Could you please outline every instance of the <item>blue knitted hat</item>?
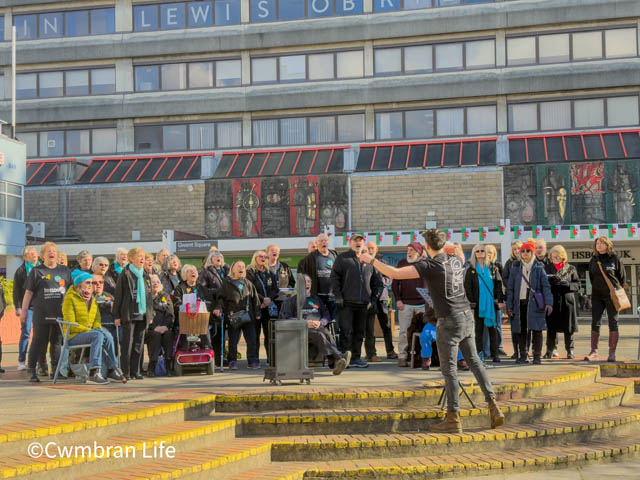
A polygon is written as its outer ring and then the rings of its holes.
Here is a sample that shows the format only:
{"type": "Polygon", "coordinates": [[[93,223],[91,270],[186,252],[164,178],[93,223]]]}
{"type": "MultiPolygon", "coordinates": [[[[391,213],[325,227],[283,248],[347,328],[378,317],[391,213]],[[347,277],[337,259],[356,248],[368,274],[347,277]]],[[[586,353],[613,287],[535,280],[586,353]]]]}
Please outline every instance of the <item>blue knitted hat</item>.
{"type": "Polygon", "coordinates": [[[92,275],[87,272],[77,269],[76,269],[71,272],[71,276],[73,283],[74,286],[76,286],[83,282],[87,280],[91,280],[93,278],[92,275]]]}

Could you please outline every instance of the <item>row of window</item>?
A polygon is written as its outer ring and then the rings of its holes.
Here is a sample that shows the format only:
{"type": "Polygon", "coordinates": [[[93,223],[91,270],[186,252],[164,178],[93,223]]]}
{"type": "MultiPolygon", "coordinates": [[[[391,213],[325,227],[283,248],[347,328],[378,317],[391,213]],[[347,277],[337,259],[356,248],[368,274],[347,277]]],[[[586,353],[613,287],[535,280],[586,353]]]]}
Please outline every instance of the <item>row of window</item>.
{"type": "Polygon", "coordinates": [[[63,71],[28,73],[16,74],[16,99],[44,98],[85,95],[108,94],[116,92],[116,80],[115,67],[105,68],[83,69],[63,71]]]}
{"type": "Polygon", "coordinates": [[[26,144],[28,157],[54,157],[97,154],[111,154],[116,152],[116,128],[100,128],[96,129],[62,130],[35,132],[21,132],[17,134],[17,138],[26,144]]]}
{"type": "Polygon", "coordinates": [[[638,95],[603,98],[596,98],[510,104],[508,110],[508,127],[510,132],[549,131],[579,128],[614,127],[636,126],[640,124],[639,101],[638,95]]]}
{"type": "MultiPolygon", "coordinates": [[[[241,24],[241,8],[242,0],[196,0],[198,1],[165,3],[146,5],[137,5],[133,7],[133,28],[136,32],[180,29],[241,24]]],[[[115,8],[89,9],[14,15],[14,24],[17,29],[17,40],[25,40],[107,34],[115,32],[115,8]]],[[[363,14],[363,0],[250,0],[250,21],[256,23],[363,14]]],[[[373,12],[380,12],[420,9],[484,3],[491,3],[496,0],[373,0],[373,12]]],[[[0,39],[4,39],[4,25],[0,20],[0,39]]]]}
{"type": "Polygon", "coordinates": [[[510,66],[554,63],[631,57],[637,56],[638,52],[637,28],[618,28],[612,29],[582,32],[544,34],[530,36],[507,38],[507,64],[510,66]]]}
{"type": "MultiPolygon", "coordinates": [[[[640,103],[638,94],[603,98],[584,98],[508,104],[508,128],[510,132],[556,131],[578,128],[623,127],[640,125],[640,103]]],[[[497,131],[497,112],[495,104],[446,108],[381,111],[375,113],[375,136],[376,140],[417,139],[472,135],[494,135],[497,131]]],[[[284,146],[346,142],[359,142],[365,140],[365,119],[362,113],[301,117],[258,119],[252,121],[252,145],[256,147],[280,145],[284,146]]],[[[163,125],[141,125],[135,127],[135,151],[139,153],[183,151],[198,151],[242,147],[242,121],[224,121],[163,125]]],[[[67,130],[19,133],[18,138],[27,144],[27,157],[53,157],[70,155],[110,154],[116,152],[116,128],[101,128],[99,129],[67,130]]]]}
{"type": "Polygon", "coordinates": [[[241,85],[241,60],[230,60],[186,63],[136,66],[134,70],[135,74],[135,91],[175,90],[235,86],[241,85]]]}
{"type": "Polygon", "coordinates": [[[495,134],[497,130],[496,125],[496,105],[438,109],[427,109],[385,112],[377,112],[375,118],[377,140],[398,139],[423,139],[437,137],[472,135],[495,134]]]}
{"type": "Polygon", "coordinates": [[[432,45],[417,45],[401,47],[379,48],[374,49],[374,67],[375,75],[388,75],[411,74],[469,69],[488,68],[495,67],[495,40],[478,40],[465,42],[447,43],[432,45]]]}
{"type": "Polygon", "coordinates": [[[8,182],[0,181],[0,218],[16,220],[22,221],[22,186],[8,182]]]}
{"type": "Polygon", "coordinates": [[[19,15],[13,15],[13,23],[16,28],[16,40],[30,40],[50,38],[69,37],[115,33],[115,8],[100,8],[87,10],[73,10],[62,12],[53,12],[19,15]]]}

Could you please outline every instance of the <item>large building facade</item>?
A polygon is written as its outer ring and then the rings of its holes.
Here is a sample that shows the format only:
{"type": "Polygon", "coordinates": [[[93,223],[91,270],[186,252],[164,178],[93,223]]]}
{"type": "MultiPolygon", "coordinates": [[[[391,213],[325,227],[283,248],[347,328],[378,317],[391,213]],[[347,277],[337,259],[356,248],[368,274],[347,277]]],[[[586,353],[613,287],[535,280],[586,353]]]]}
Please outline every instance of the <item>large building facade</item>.
{"type": "MultiPolygon", "coordinates": [[[[18,41],[18,138],[26,143],[28,159],[25,220],[45,223],[46,236],[67,243],[115,242],[159,240],[164,229],[178,230],[213,239],[309,238],[331,225],[337,236],[348,231],[384,232],[415,231],[431,221],[444,228],[465,229],[501,225],[547,226],[542,236],[569,244],[578,251],[589,250],[588,224],[619,225],[615,239],[628,250],[630,289],[640,283],[640,256],[625,226],[640,221],[637,197],[640,180],[640,60],[638,56],[640,4],[637,0],[330,0],[79,1],[15,0],[0,2],[5,41],[15,24],[18,41]],[[571,225],[582,225],[582,236],[569,234],[571,225]],[[548,226],[564,227],[564,235],[555,235],[548,226]]],[[[9,41],[0,46],[4,75],[0,92],[10,97],[9,41]]],[[[0,106],[5,119],[10,105],[5,100],[0,106]]]]}

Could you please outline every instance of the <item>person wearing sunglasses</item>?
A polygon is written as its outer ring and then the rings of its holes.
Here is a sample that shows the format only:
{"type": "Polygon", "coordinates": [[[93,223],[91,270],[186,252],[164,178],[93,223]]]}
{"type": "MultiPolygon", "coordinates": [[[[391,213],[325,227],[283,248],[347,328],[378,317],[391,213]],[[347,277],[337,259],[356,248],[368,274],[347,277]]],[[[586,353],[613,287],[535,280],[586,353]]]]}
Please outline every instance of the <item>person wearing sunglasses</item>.
{"type": "Polygon", "coordinates": [[[499,336],[497,327],[499,320],[497,313],[497,309],[501,310],[504,306],[504,296],[501,277],[498,268],[488,260],[485,245],[479,244],[472,249],[470,260],[470,265],[465,274],[464,284],[467,297],[474,311],[476,349],[482,359],[484,357],[483,348],[483,333],[486,325],[489,335],[491,359],[495,363],[499,363],[500,359],[498,350],[499,344],[499,336]]]}
{"type": "Polygon", "coordinates": [[[254,253],[251,262],[247,268],[246,273],[247,279],[252,282],[257,292],[260,303],[261,312],[260,321],[255,322],[256,333],[255,337],[256,349],[259,353],[261,330],[264,335],[264,345],[267,356],[267,363],[269,363],[269,327],[271,318],[278,318],[279,310],[275,300],[279,293],[278,280],[276,276],[268,267],[268,256],[264,250],[259,250],[254,253]]]}
{"type": "Polygon", "coordinates": [[[509,316],[511,320],[512,335],[518,335],[519,349],[520,356],[515,363],[522,364],[528,363],[527,354],[527,338],[528,330],[532,331],[532,337],[534,364],[541,364],[541,354],[543,339],[543,332],[547,329],[546,316],[551,314],[553,310],[553,299],[548,278],[544,270],[544,264],[535,257],[535,242],[527,241],[520,247],[520,260],[514,262],[509,275],[507,290],[507,307],[509,316]]]}
{"type": "Polygon", "coordinates": [[[108,258],[101,256],[97,256],[93,261],[92,267],[92,271],[94,275],[99,275],[103,278],[104,284],[103,282],[104,290],[113,295],[115,294],[116,283],[112,277],[108,274],[110,264],[108,258]]]}
{"type": "MultiPolygon", "coordinates": [[[[511,244],[511,251],[509,259],[505,263],[502,270],[502,275],[503,287],[506,294],[508,283],[508,279],[511,272],[511,268],[513,263],[520,260],[520,248],[523,242],[519,240],[517,240],[511,244]]],[[[512,333],[512,344],[514,351],[514,353],[511,358],[515,360],[519,358],[519,347],[517,338],[512,333]]]]}
{"type": "Polygon", "coordinates": [[[122,336],[122,331],[120,326],[116,327],[114,323],[114,319],[112,311],[112,307],[114,302],[114,294],[106,291],[106,278],[101,274],[94,273],[92,283],[94,290],[96,301],[100,312],[102,329],[110,334],[113,340],[115,355],[116,353],[116,358],[119,358],[120,347],[119,340],[122,336]]]}

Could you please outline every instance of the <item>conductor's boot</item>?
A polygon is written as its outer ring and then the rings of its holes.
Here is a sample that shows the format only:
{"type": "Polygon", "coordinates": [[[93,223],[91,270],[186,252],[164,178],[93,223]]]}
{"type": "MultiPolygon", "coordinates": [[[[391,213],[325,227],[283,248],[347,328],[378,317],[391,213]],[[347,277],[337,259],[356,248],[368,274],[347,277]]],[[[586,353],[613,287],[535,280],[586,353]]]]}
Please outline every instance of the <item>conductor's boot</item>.
{"type": "Polygon", "coordinates": [[[436,433],[462,433],[462,428],[459,413],[451,411],[447,411],[446,415],[443,421],[430,426],[430,431],[436,433]]]}
{"type": "Polygon", "coordinates": [[[491,428],[496,428],[503,425],[505,421],[504,415],[499,408],[496,402],[495,398],[490,398],[488,402],[488,407],[491,420],[491,428]]]}

